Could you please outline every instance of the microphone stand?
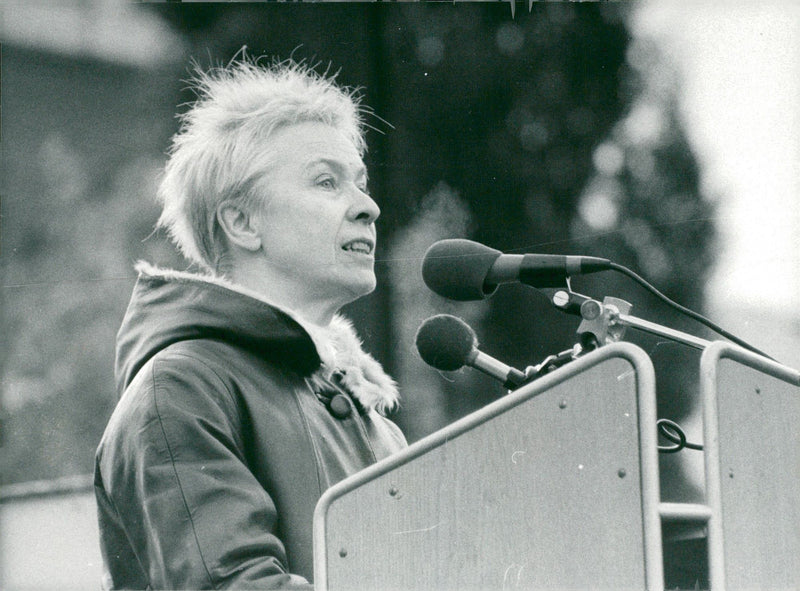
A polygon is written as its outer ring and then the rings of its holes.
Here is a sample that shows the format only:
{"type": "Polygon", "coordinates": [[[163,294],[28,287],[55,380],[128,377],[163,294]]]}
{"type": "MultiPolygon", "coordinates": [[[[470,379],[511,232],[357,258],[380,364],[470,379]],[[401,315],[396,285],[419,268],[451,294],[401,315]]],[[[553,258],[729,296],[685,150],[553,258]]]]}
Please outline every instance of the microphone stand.
{"type": "Polygon", "coordinates": [[[710,341],[630,315],[631,304],[618,298],[607,296],[602,302],[571,291],[568,286],[567,290],[549,290],[548,298],[555,307],[567,313],[579,315],[582,319],[577,331],[581,338],[581,344],[585,347],[597,347],[619,341],[623,335],[626,327],[629,327],[658,336],[698,349],[703,350],[710,345],[710,341]]]}
{"type": "Polygon", "coordinates": [[[525,384],[526,384],[576,359],[585,353],[597,347],[586,347],[579,343],[572,348],[561,352],[557,354],[550,355],[538,364],[534,366],[529,366],[524,370],[525,384]]]}
{"type": "Polygon", "coordinates": [[[524,372],[526,384],[558,368],[599,347],[620,341],[627,327],[665,338],[701,350],[707,348],[712,342],[707,340],[633,316],[629,313],[633,305],[622,299],[606,296],[602,302],[572,291],[569,285],[569,278],[566,289],[548,288],[539,288],[548,298],[553,306],[565,313],[580,316],[582,320],[576,332],[579,336],[579,340],[572,348],[547,357],[537,365],[527,367],[524,372]]]}

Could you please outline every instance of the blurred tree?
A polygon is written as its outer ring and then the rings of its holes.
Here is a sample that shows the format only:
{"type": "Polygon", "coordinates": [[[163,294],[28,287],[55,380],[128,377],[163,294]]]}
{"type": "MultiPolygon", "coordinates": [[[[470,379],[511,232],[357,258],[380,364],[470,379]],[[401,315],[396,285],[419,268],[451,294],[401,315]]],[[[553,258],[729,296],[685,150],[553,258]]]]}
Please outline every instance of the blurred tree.
{"type": "MultiPolygon", "coordinates": [[[[395,231],[414,214],[417,199],[442,179],[458,193],[470,210],[473,223],[469,237],[507,252],[544,251],[553,243],[567,243],[580,192],[592,170],[591,151],[611,129],[625,107],[618,90],[628,37],[618,6],[535,3],[530,11],[518,11],[512,20],[508,6],[486,4],[450,6],[440,5],[399,9],[386,31],[386,46],[391,48],[390,79],[405,88],[392,94],[391,107],[384,116],[396,127],[390,135],[387,193],[399,201],[388,213],[395,231]]],[[[486,305],[483,323],[474,325],[486,351],[520,368],[571,345],[576,322],[553,313],[540,294],[515,285],[501,289],[486,305]]],[[[470,371],[442,387],[448,391],[451,420],[502,395],[502,387],[470,371]]]]}
{"type": "MultiPolygon", "coordinates": [[[[627,105],[624,115],[593,153],[594,173],[582,194],[572,228],[573,240],[588,252],[611,259],[636,271],[671,299],[700,312],[704,306],[704,286],[712,265],[715,251],[714,201],[701,194],[697,162],[685,135],[678,107],[680,80],[674,68],[653,43],[641,38],[629,47],[624,88],[627,105]]],[[[667,340],[629,330],[624,338],[643,347],[653,362],[657,376],[659,417],[681,420],[697,409],[694,401],[698,399],[698,372],[700,352],[667,340]]],[[[634,304],[631,314],[710,339],[714,336],[697,323],[668,308],[639,289],[632,289],[631,281],[619,275],[605,274],[591,279],[593,296],[618,295],[634,304]]],[[[669,501],[698,501],[702,498],[699,491],[681,475],[687,454],[661,456],[662,498],[669,501]]],[[[702,435],[697,429],[689,435],[698,442],[702,435]]],[[[696,452],[693,459],[699,462],[703,459],[696,452]]]]}

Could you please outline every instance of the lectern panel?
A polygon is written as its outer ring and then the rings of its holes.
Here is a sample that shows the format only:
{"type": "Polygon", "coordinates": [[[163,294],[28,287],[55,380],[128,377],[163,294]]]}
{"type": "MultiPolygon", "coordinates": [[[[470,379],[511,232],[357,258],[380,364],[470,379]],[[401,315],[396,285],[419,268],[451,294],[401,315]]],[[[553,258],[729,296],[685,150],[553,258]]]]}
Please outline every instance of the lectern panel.
{"type": "Polygon", "coordinates": [[[646,588],[645,526],[642,490],[643,480],[655,481],[653,475],[642,474],[639,392],[643,388],[652,390],[652,374],[625,357],[604,355],[533,383],[411,447],[399,458],[392,458],[337,486],[322,499],[314,522],[318,536],[316,582],[321,589],[481,589],[646,588]]]}
{"type": "Polygon", "coordinates": [[[710,352],[712,378],[705,400],[713,414],[707,420],[711,425],[709,460],[714,464],[707,469],[718,477],[718,488],[711,487],[712,500],[721,516],[718,529],[717,539],[724,540],[724,587],[728,589],[800,589],[800,441],[797,436],[800,419],[800,388],[797,375],[762,361],[749,353],[726,347],[716,347],[710,352]]]}

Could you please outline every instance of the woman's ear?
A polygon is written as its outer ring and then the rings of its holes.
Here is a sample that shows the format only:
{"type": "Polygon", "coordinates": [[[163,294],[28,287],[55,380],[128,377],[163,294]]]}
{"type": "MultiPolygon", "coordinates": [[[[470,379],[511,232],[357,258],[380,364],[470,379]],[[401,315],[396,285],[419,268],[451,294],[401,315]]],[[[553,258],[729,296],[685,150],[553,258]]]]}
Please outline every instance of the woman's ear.
{"type": "Polygon", "coordinates": [[[252,223],[252,217],[236,205],[229,202],[224,202],[217,207],[216,213],[217,221],[225,234],[230,244],[235,245],[243,249],[254,252],[260,249],[262,245],[260,236],[257,230],[252,223]]]}

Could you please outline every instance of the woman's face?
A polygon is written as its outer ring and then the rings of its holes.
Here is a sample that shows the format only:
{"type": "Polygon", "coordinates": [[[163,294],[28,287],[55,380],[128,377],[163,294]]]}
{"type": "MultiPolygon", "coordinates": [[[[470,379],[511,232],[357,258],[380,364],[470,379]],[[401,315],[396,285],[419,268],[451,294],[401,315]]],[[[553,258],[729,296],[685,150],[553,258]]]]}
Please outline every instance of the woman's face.
{"type": "Polygon", "coordinates": [[[264,197],[262,204],[254,213],[252,222],[260,237],[269,281],[277,281],[286,294],[316,302],[330,302],[339,307],[369,293],[375,288],[374,255],[376,240],[375,222],[381,210],[367,193],[367,174],[365,166],[354,144],[335,128],[322,123],[304,122],[279,129],[270,139],[262,185],[264,197]]]}

